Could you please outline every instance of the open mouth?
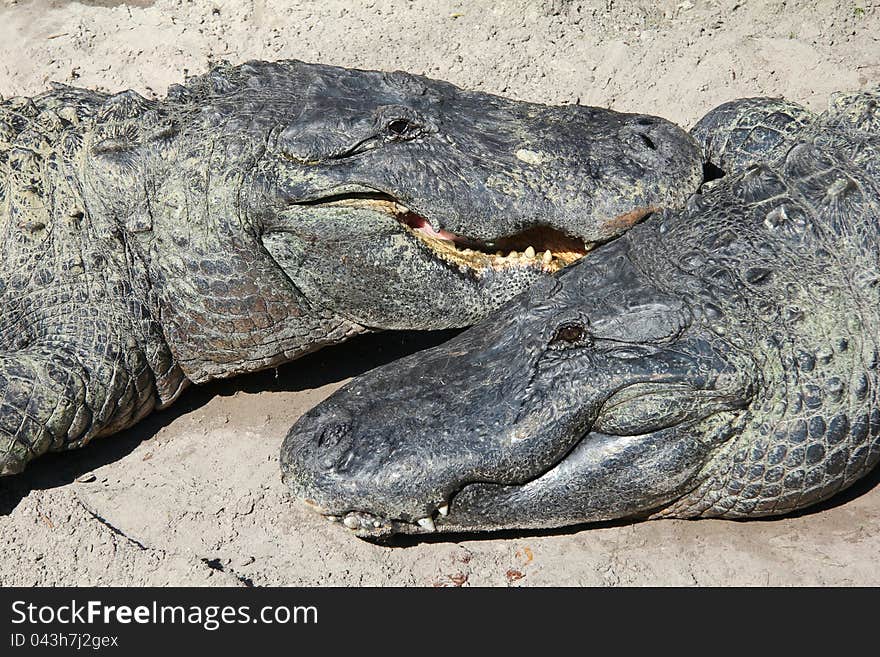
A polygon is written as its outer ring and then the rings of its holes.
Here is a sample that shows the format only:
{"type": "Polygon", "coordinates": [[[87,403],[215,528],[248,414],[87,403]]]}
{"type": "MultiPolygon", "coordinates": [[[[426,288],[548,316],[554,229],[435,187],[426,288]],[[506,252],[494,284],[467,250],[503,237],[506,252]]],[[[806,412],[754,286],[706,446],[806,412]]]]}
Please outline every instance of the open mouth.
{"type": "Polygon", "coordinates": [[[552,273],[575,262],[588,253],[595,245],[569,236],[551,227],[534,227],[518,233],[489,241],[474,240],[440,229],[435,229],[428,220],[388,195],[379,192],[348,194],[317,199],[300,204],[364,209],[383,213],[392,217],[414,236],[436,256],[452,264],[479,271],[529,267],[552,273]]]}

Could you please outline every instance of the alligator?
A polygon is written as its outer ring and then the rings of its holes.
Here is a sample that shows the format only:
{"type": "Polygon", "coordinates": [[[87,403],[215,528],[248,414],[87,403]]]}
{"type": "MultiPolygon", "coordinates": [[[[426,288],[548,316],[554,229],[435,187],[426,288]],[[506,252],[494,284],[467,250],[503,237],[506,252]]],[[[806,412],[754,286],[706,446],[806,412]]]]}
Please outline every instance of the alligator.
{"type": "Polygon", "coordinates": [[[0,102],[0,390],[0,475],[14,474],[44,452],[72,449],[131,426],[152,411],[170,405],[186,386],[278,365],[361,332],[386,329],[440,329],[470,325],[509,298],[637,222],[656,207],[682,203],[703,178],[698,144],[684,131],[662,118],[579,106],[544,106],[459,89],[451,84],[401,72],[364,71],[291,61],[224,64],[170,88],[165,98],[150,100],[132,91],[110,94],[60,85],[32,98],[18,97],[0,102]]]}
{"type": "Polygon", "coordinates": [[[714,168],[727,174],[706,184],[679,209],[661,211],[525,293],[448,342],[359,376],[297,421],[281,448],[283,476],[297,498],[363,537],[383,538],[392,534],[554,528],[585,523],[666,518],[751,518],[791,513],[832,497],[872,470],[880,456],[880,89],[837,95],[828,110],[818,116],[783,100],[759,99],[736,100],[712,111],[694,128],[714,168]]]}

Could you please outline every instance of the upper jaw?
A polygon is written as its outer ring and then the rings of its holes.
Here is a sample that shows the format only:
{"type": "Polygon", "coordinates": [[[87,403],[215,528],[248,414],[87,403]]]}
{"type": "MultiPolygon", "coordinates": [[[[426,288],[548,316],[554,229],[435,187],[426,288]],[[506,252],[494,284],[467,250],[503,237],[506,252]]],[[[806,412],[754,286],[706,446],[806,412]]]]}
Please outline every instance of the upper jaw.
{"type": "MultiPolygon", "coordinates": [[[[343,406],[330,402],[303,417],[291,430],[282,450],[283,479],[290,489],[312,509],[364,537],[375,537],[398,533],[432,533],[455,521],[454,507],[457,494],[473,483],[497,480],[500,485],[514,486],[540,476],[554,465],[583,434],[575,430],[565,439],[554,439],[542,449],[544,455],[534,459],[526,455],[523,460],[535,461],[532,471],[507,476],[505,462],[514,457],[518,449],[505,450],[504,446],[516,441],[517,426],[494,435],[491,424],[475,427],[471,439],[449,445],[441,431],[428,428],[423,440],[406,430],[407,421],[382,420],[382,426],[359,424],[359,416],[375,413],[368,400],[375,396],[368,390],[351,390],[353,404],[343,406]],[[469,461],[487,441],[493,444],[486,449],[501,459],[481,473],[469,461]],[[392,434],[387,431],[389,425],[396,425],[399,432],[392,434]],[[383,425],[386,429],[383,434],[376,433],[383,425]],[[407,481],[403,489],[397,482],[407,481]]],[[[547,442],[537,435],[534,442],[547,442]]],[[[392,407],[395,399],[387,398],[392,407]]]]}
{"type": "MultiPolygon", "coordinates": [[[[382,481],[381,487],[388,492],[386,472],[394,466],[385,458],[373,458],[374,454],[406,453],[405,444],[386,445],[384,439],[397,440],[388,434],[380,436],[368,427],[359,425],[357,417],[371,410],[358,407],[360,401],[373,396],[367,390],[354,391],[355,406],[348,408],[331,403],[323,408],[319,406],[320,414],[310,413],[292,428],[283,450],[282,471],[285,482],[308,507],[362,537],[379,538],[395,534],[423,534],[484,529],[462,524],[456,506],[457,497],[472,486],[497,486],[513,490],[543,476],[557,466],[575,445],[589,435],[594,418],[591,413],[579,413],[556,425],[545,420],[540,410],[509,424],[509,428],[490,438],[501,450],[501,460],[480,470],[463,464],[445,467],[440,475],[431,467],[446,460],[441,452],[420,451],[418,457],[402,463],[401,471],[415,473],[408,484],[410,498],[385,499],[379,506],[369,490],[382,481]],[[329,475],[330,479],[320,483],[323,473],[316,472],[305,474],[303,470],[317,466],[319,445],[333,443],[332,458],[351,462],[343,472],[329,475]],[[529,462],[530,471],[507,476],[505,461],[529,462]],[[317,427],[322,433],[314,444],[305,440],[317,427]],[[307,464],[298,468],[296,450],[307,457],[307,464]],[[538,435],[531,435],[523,426],[543,426],[538,435]],[[361,457],[346,459],[345,454],[367,454],[365,463],[361,457]],[[422,481],[426,473],[430,480],[422,481]],[[418,472],[424,466],[425,473],[418,472]]],[[[490,436],[491,426],[475,428],[472,438],[460,445],[460,452],[471,453],[490,436]]],[[[429,427],[423,441],[409,434],[400,436],[408,445],[433,443],[427,436],[440,432],[429,427]]],[[[401,428],[405,423],[390,421],[401,428]]]]}

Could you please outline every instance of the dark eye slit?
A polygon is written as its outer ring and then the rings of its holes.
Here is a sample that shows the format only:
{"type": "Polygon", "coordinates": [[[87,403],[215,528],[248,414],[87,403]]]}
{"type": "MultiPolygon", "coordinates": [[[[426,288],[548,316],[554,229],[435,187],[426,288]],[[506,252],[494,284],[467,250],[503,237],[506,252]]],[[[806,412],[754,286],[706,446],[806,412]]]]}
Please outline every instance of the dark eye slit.
{"type": "Polygon", "coordinates": [[[387,130],[395,136],[404,136],[413,126],[407,119],[394,119],[387,124],[387,130]]]}

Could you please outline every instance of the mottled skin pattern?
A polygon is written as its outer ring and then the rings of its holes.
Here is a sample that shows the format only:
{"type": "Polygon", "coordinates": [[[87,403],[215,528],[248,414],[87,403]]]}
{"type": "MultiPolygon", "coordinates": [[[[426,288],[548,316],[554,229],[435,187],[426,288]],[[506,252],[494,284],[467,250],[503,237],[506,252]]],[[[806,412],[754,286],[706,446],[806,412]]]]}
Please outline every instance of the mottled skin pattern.
{"type": "Polygon", "coordinates": [[[550,272],[540,258],[483,258],[481,266],[467,267],[467,255],[448,256],[461,243],[480,248],[530,227],[550,226],[582,246],[614,236],[619,216],[681,202],[700,181],[698,146],[687,134],[664,120],[585,107],[552,107],[511,101],[408,74],[358,71],[290,61],[224,66],[169,89],[167,99],[149,100],[131,91],[111,95],[61,86],[31,99],[15,98],[0,102],[0,472],[14,474],[41,453],[74,448],[132,425],[145,415],[172,402],[186,385],[274,366],[367,329],[464,327],[550,272]],[[419,236],[428,231],[447,239],[442,254],[419,236]]]}
{"type": "Polygon", "coordinates": [[[720,169],[720,173],[741,171],[749,166],[774,159],[782,154],[791,145],[791,141],[816,119],[812,112],[797,104],[783,99],[758,97],[736,100],[725,103],[714,109],[695,125],[690,133],[701,143],[707,161],[720,169]]]}
{"type": "Polygon", "coordinates": [[[660,212],[611,243],[531,289],[482,322],[447,343],[360,376],[303,417],[292,429],[282,449],[283,475],[299,497],[364,537],[393,533],[551,527],[618,518],[704,517],[747,518],[787,513],[829,498],[873,469],[880,454],[880,91],[836,96],[829,111],[817,118],[798,108],[789,121],[779,121],[780,107],[791,114],[790,104],[752,98],[716,109],[697,126],[709,153],[732,171],[693,196],[683,210],[660,212]],[[770,153],[768,162],[749,165],[763,150],[770,153]]]}

